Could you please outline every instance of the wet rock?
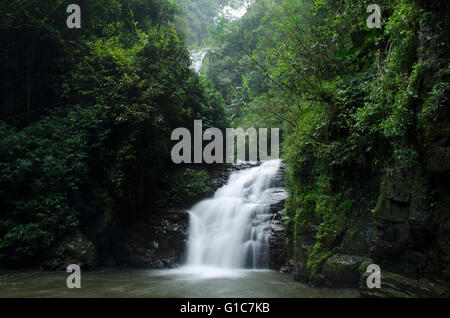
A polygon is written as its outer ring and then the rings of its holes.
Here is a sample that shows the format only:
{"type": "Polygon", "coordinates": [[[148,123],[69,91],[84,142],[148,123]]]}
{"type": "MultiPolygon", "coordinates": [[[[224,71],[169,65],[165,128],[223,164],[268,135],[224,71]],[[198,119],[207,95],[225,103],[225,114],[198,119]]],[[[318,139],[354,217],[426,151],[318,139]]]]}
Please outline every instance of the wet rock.
{"type": "Polygon", "coordinates": [[[116,265],[121,266],[159,268],[176,267],[182,260],[187,239],[188,217],[188,212],[182,209],[169,209],[150,216],[146,219],[134,225],[122,233],[116,257],[116,265]]]}
{"type": "Polygon", "coordinates": [[[287,210],[283,209],[274,214],[273,219],[274,220],[280,220],[278,221],[282,220],[283,216],[286,214],[286,211],[287,210]]]}
{"type": "Polygon", "coordinates": [[[367,279],[371,273],[364,273],[361,277],[359,287],[360,294],[365,297],[405,297],[409,298],[414,297],[449,297],[450,293],[448,287],[430,281],[426,279],[415,280],[404,276],[388,272],[381,270],[381,288],[368,288],[367,283],[367,279]]]}
{"type": "Polygon", "coordinates": [[[282,163],[276,177],[272,184],[274,187],[267,190],[264,193],[260,203],[267,205],[270,212],[274,214],[270,223],[269,248],[269,268],[277,270],[280,270],[292,272],[293,268],[293,264],[290,266],[286,266],[287,249],[286,244],[284,220],[282,219],[285,214],[284,204],[288,195],[286,190],[282,187],[284,178],[285,167],[282,163]]]}
{"type": "Polygon", "coordinates": [[[269,209],[271,213],[275,213],[283,209],[285,201],[288,195],[286,190],[283,188],[270,188],[263,192],[262,198],[258,203],[266,205],[269,205],[269,209]]]}
{"type": "Polygon", "coordinates": [[[95,245],[80,233],[76,233],[65,239],[56,247],[47,252],[48,258],[42,264],[43,269],[48,270],[65,270],[69,264],[78,264],[83,269],[92,269],[96,266],[97,260],[97,253],[95,245]]]}
{"type": "Polygon", "coordinates": [[[211,181],[211,188],[213,192],[218,191],[216,190],[220,188],[226,183],[227,179],[227,176],[220,176],[211,181]]]}
{"type": "Polygon", "coordinates": [[[280,270],[286,261],[285,231],[284,225],[281,219],[282,215],[286,212],[283,210],[277,213],[275,219],[271,220],[270,225],[269,248],[269,268],[277,270],[280,270]]]}
{"type": "Polygon", "coordinates": [[[234,170],[233,165],[229,164],[222,164],[220,165],[215,165],[211,167],[212,168],[208,170],[208,172],[211,182],[210,186],[213,192],[217,191],[217,189],[221,188],[226,182],[232,170],[233,172],[234,170]]]}
{"type": "Polygon", "coordinates": [[[272,182],[271,186],[273,187],[284,188],[284,178],[286,171],[286,165],[282,162],[281,161],[280,166],[275,177],[272,181],[272,182]]]}
{"type": "Polygon", "coordinates": [[[286,264],[280,267],[280,272],[282,273],[289,274],[293,273],[295,264],[294,260],[290,259],[286,264]]]}

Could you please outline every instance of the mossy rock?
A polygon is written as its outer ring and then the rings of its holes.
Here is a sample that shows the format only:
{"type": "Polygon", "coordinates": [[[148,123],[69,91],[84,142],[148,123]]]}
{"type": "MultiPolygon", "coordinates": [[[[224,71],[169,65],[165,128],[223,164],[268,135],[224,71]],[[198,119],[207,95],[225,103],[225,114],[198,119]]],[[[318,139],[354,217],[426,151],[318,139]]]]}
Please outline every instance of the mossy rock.
{"type": "Polygon", "coordinates": [[[336,254],[327,259],[323,266],[323,274],[326,279],[326,285],[337,287],[358,287],[360,279],[361,273],[360,264],[371,264],[372,260],[364,257],[353,255],[346,255],[336,254]]]}
{"type": "Polygon", "coordinates": [[[346,224],[346,220],[344,216],[338,214],[334,214],[320,224],[318,228],[319,229],[316,235],[316,240],[324,247],[330,250],[336,246],[342,239],[347,229],[346,224]]]}
{"type": "Polygon", "coordinates": [[[371,273],[364,273],[361,277],[359,287],[361,295],[365,297],[377,297],[400,298],[438,297],[450,297],[450,287],[438,284],[429,280],[423,279],[419,280],[413,279],[397,274],[381,270],[381,284],[380,288],[368,288],[367,283],[367,279],[371,273]]]}
{"type": "Polygon", "coordinates": [[[313,276],[322,272],[322,267],[325,262],[332,253],[333,252],[327,251],[323,251],[317,248],[313,249],[313,251],[308,255],[307,264],[307,268],[311,276],[313,276]]]}
{"type": "Polygon", "coordinates": [[[62,241],[57,247],[50,250],[47,254],[47,260],[42,265],[44,269],[51,270],[65,270],[69,264],[78,264],[84,269],[91,269],[96,266],[97,258],[97,253],[95,245],[84,237],[81,233],[77,233],[62,241]]]}

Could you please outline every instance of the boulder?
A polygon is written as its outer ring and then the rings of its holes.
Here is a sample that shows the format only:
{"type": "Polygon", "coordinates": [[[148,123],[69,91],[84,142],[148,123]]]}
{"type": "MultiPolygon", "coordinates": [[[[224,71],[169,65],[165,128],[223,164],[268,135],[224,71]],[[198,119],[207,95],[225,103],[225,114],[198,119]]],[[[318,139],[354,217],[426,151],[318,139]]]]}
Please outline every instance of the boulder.
{"type": "Polygon", "coordinates": [[[281,266],[280,268],[280,272],[283,273],[288,274],[292,274],[294,270],[295,264],[294,260],[290,259],[291,260],[288,260],[286,264],[281,266]]]}
{"type": "Polygon", "coordinates": [[[325,285],[336,287],[353,287],[357,288],[360,281],[361,272],[360,268],[366,268],[370,264],[374,262],[372,260],[367,258],[353,255],[347,255],[337,254],[328,258],[323,265],[322,272],[325,278],[325,285]]]}
{"type": "Polygon", "coordinates": [[[430,281],[426,279],[419,279],[421,280],[412,279],[407,277],[382,270],[381,273],[381,288],[368,288],[367,283],[367,279],[371,273],[364,273],[361,277],[359,287],[360,294],[365,297],[386,297],[395,298],[399,297],[403,298],[420,297],[449,297],[450,293],[448,287],[430,281]]]}
{"type": "Polygon", "coordinates": [[[47,260],[42,263],[43,269],[50,270],[65,270],[69,264],[76,264],[80,265],[82,269],[92,269],[96,266],[97,260],[97,253],[95,245],[79,232],[66,238],[56,247],[47,252],[47,260]]]}

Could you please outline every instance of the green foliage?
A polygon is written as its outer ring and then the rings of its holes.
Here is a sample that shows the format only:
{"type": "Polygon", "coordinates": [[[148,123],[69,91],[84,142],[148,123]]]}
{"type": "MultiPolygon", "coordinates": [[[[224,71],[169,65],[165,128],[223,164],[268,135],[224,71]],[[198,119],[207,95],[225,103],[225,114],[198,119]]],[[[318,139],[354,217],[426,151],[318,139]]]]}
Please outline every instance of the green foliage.
{"type": "Polygon", "coordinates": [[[310,272],[312,275],[319,274],[321,271],[322,266],[325,261],[332,255],[332,252],[328,251],[322,247],[319,243],[316,243],[313,247],[307,261],[307,267],[310,272]]]}
{"type": "Polygon", "coordinates": [[[188,168],[183,171],[178,173],[173,176],[173,183],[174,185],[168,193],[168,197],[170,198],[170,203],[174,205],[179,205],[193,202],[210,194],[211,194],[210,181],[209,174],[204,170],[200,170],[198,171],[188,168]]]}
{"type": "Polygon", "coordinates": [[[75,229],[79,224],[79,211],[76,203],[82,196],[80,189],[88,179],[86,135],[80,134],[78,130],[68,119],[57,116],[51,116],[18,131],[4,124],[1,125],[1,135],[0,151],[2,158],[0,165],[0,182],[2,193],[0,204],[2,208],[0,232],[0,263],[10,264],[21,260],[25,260],[44,251],[61,238],[61,234],[75,229]]]}
{"type": "MultiPolygon", "coordinates": [[[[202,79],[190,69],[190,59],[182,36],[176,32],[173,23],[177,10],[173,2],[153,0],[122,0],[79,3],[85,13],[81,32],[71,33],[59,22],[66,19],[65,6],[61,0],[54,3],[29,1],[34,6],[26,6],[23,1],[13,1],[2,5],[8,14],[5,23],[0,25],[0,32],[15,40],[0,51],[1,58],[11,55],[20,47],[27,47],[29,38],[24,34],[27,22],[42,27],[40,36],[49,36],[52,40],[51,46],[62,49],[46,57],[46,50],[41,54],[37,45],[31,47],[39,61],[44,61],[47,72],[53,72],[47,65],[59,65],[49,82],[39,82],[36,62],[30,64],[34,89],[44,88],[43,96],[47,89],[50,93],[38,101],[35,92],[31,92],[31,104],[26,117],[19,115],[24,106],[15,96],[22,92],[20,86],[12,86],[18,90],[4,91],[4,101],[18,100],[11,105],[9,114],[21,116],[0,122],[0,264],[5,266],[28,267],[45,260],[46,252],[72,233],[80,231],[92,241],[101,239],[103,232],[132,221],[149,212],[153,203],[169,193],[179,202],[199,197],[207,192],[208,177],[206,173],[187,170],[182,176],[174,177],[170,154],[171,145],[170,134],[175,127],[192,127],[194,119],[202,119],[205,126],[225,127],[227,122],[222,99],[207,80],[202,79]],[[49,10],[48,5],[64,9],[63,14],[42,20],[37,13],[49,10]],[[46,112],[33,113],[38,102],[45,102],[46,112]],[[180,183],[165,183],[174,178],[180,183]],[[97,12],[103,6],[104,11],[97,12]]],[[[2,63],[2,75],[9,76],[17,69],[2,63]]]]}
{"type": "Polygon", "coordinates": [[[214,18],[216,17],[219,11],[228,1],[226,0],[176,0],[182,12],[178,17],[177,24],[177,28],[186,35],[187,43],[190,46],[197,46],[199,47],[205,45],[208,39],[208,29],[213,23],[214,18]]]}
{"type": "MultiPolygon", "coordinates": [[[[234,21],[212,19],[228,1],[212,0],[119,0],[83,1],[83,28],[74,33],[65,27],[65,2],[60,0],[40,2],[29,0],[1,2],[3,17],[0,23],[0,33],[5,42],[1,49],[0,88],[3,95],[0,128],[0,263],[19,264],[42,257],[44,252],[69,232],[79,229],[94,238],[107,227],[129,221],[145,211],[151,203],[169,194],[172,205],[194,200],[209,193],[207,172],[200,170],[175,170],[170,162],[170,131],[179,126],[191,128],[193,119],[202,119],[205,126],[225,127],[229,114],[235,126],[283,127],[283,157],[288,166],[287,185],[290,195],[286,203],[287,238],[291,254],[301,233],[309,232],[311,223],[318,226],[308,268],[316,273],[347,228],[354,226],[356,214],[370,215],[374,204],[365,202],[367,180],[382,177],[414,175],[413,171],[423,171],[427,164],[427,147],[449,135],[448,102],[450,66],[448,62],[448,21],[442,1],[410,0],[380,0],[383,20],[381,29],[368,29],[366,24],[368,0],[300,0],[259,0],[252,4],[244,18],[234,21]],[[185,33],[189,47],[206,45],[210,48],[201,78],[191,70],[188,52],[181,32],[185,33]]],[[[415,178],[414,188],[424,202],[429,202],[428,175],[415,178]]],[[[380,195],[376,209],[380,209],[387,190],[369,188],[380,195]]]]}
{"type": "MultiPolygon", "coordinates": [[[[376,202],[364,202],[369,194],[379,194],[378,206],[385,198],[384,189],[367,184],[367,180],[376,180],[381,176],[411,176],[416,171],[422,171],[427,161],[427,147],[441,138],[448,138],[448,88],[449,82],[448,43],[448,12],[443,1],[385,0],[376,3],[382,8],[382,28],[368,30],[366,23],[368,1],[347,0],[343,1],[325,0],[316,1],[288,0],[281,1],[261,0],[253,4],[241,20],[219,24],[213,31],[216,50],[208,56],[205,74],[222,94],[235,125],[261,126],[260,125],[283,127],[283,144],[282,155],[288,166],[287,185],[290,195],[286,202],[287,214],[287,238],[291,255],[300,236],[310,232],[309,225],[319,225],[316,237],[317,249],[308,252],[312,256],[310,269],[315,268],[326,256],[326,251],[334,248],[344,231],[353,226],[357,217],[369,216],[376,202]]],[[[424,202],[428,202],[430,183],[425,176],[418,177],[416,173],[414,189],[425,189],[414,193],[424,202]]]]}

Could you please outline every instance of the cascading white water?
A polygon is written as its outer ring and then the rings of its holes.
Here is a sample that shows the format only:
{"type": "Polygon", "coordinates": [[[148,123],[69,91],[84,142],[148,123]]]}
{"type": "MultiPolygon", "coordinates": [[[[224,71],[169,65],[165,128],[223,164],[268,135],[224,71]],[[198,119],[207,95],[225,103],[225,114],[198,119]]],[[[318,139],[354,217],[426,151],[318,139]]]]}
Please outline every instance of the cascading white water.
{"type": "Polygon", "coordinates": [[[191,55],[192,67],[198,74],[200,72],[202,67],[203,61],[205,57],[207,52],[208,52],[208,48],[202,48],[202,49],[191,51],[191,55]]]}
{"type": "Polygon", "coordinates": [[[190,216],[190,223],[187,256],[187,265],[192,267],[205,266],[228,269],[247,268],[267,268],[268,262],[268,240],[270,232],[270,226],[269,222],[272,215],[268,212],[270,206],[265,200],[265,194],[270,188],[281,164],[281,160],[272,160],[263,163],[259,166],[232,173],[226,184],[222,188],[218,189],[212,198],[204,200],[195,205],[189,212],[190,216]]]}

